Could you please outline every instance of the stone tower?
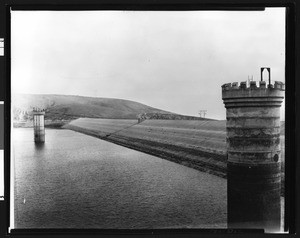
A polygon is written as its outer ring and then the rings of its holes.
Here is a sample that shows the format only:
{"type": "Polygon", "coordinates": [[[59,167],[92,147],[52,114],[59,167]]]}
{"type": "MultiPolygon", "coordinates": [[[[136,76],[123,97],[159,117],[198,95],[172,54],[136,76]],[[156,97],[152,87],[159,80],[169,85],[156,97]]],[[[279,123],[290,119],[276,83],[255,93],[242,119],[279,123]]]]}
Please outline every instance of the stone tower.
{"type": "Polygon", "coordinates": [[[44,121],[44,117],[45,113],[43,110],[35,109],[33,111],[33,119],[34,135],[34,139],[35,143],[44,143],[45,141],[45,134],[44,121]]]}
{"type": "Polygon", "coordinates": [[[227,130],[227,145],[228,161],[227,166],[228,180],[227,184],[228,188],[228,228],[262,228],[266,231],[279,231],[280,227],[281,215],[280,203],[281,181],[280,130],[280,108],[284,97],[285,85],[281,82],[276,81],[273,86],[270,82],[267,86],[265,81],[260,81],[258,86],[255,81],[251,81],[248,87],[246,82],[224,84],[222,87],[222,98],[225,105],[227,122],[226,126],[227,130]]]}

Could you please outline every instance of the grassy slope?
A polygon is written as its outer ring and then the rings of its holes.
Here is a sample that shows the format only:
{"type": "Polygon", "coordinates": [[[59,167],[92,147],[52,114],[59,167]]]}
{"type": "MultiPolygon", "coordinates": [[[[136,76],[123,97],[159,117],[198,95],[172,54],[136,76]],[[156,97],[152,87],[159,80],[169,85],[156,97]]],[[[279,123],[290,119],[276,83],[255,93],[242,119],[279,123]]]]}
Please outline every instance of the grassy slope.
{"type": "Polygon", "coordinates": [[[13,97],[13,104],[15,109],[19,109],[22,111],[26,111],[31,112],[33,107],[36,107],[46,109],[46,119],[58,120],[65,119],[65,120],[74,119],[82,117],[97,118],[107,118],[130,119],[135,119],[138,114],[146,112],[147,113],[163,113],[168,114],[169,112],[158,109],[139,103],[132,101],[119,99],[86,97],[78,96],[56,95],[39,95],[21,94],[13,97]]]}

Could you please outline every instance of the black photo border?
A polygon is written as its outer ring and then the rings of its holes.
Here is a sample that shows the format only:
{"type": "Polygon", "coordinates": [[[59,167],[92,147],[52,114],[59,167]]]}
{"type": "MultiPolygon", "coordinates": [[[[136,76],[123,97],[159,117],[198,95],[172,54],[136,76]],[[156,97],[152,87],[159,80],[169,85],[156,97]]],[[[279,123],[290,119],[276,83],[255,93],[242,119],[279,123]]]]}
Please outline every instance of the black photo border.
{"type": "Polygon", "coordinates": [[[299,177],[300,169],[299,165],[300,145],[300,133],[299,129],[300,117],[300,57],[300,0],[183,0],[71,0],[0,0],[0,38],[4,38],[5,43],[4,48],[5,55],[0,57],[0,101],[4,101],[4,135],[0,135],[4,137],[4,181],[5,185],[4,196],[4,201],[0,201],[0,237],[114,237],[197,237],[201,236],[208,237],[224,236],[228,237],[235,236],[254,237],[269,236],[296,236],[297,230],[299,233],[299,219],[295,220],[300,216],[299,195],[300,188],[299,177]],[[162,229],[148,230],[127,230],[75,229],[17,229],[9,230],[10,210],[10,115],[11,106],[10,103],[11,98],[10,81],[11,76],[10,59],[10,52],[11,48],[10,41],[10,10],[70,10],[74,11],[89,10],[179,10],[183,11],[204,10],[228,10],[232,11],[237,10],[241,11],[246,10],[263,10],[267,7],[286,7],[286,65],[285,69],[286,85],[286,107],[285,152],[286,156],[285,163],[285,229],[289,231],[287,234],[264,234],[258,230],[206,229],[176,229],[166,230],[162,229]]]}

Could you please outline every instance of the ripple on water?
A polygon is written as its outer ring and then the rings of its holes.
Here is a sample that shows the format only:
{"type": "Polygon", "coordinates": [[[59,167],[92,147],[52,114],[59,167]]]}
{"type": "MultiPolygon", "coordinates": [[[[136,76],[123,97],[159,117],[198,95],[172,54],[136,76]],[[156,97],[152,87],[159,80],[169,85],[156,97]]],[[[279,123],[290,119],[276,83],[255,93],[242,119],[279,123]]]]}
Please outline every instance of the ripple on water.
{"type": "Polygon", "coordinates": [[[226,228],[226,180],[168,161],[72,131],[50,129],[46,131],[46,144],[41,147],[36,147],[33,141],[33,134],[32,129],[14,129],[13,135],[14,141],[15,177],[15,228],[22,228],[179,228],[226,228]]]}

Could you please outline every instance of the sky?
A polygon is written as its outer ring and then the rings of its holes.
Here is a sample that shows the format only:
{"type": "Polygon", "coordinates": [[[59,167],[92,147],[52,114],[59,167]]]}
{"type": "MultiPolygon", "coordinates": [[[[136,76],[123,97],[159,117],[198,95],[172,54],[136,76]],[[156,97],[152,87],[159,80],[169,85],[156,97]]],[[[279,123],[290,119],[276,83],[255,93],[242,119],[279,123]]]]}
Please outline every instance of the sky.
{"type": "MultiPolygon", "coordinates": [[[[55,94],[75,95],[127,99],[172,112],[187,115],[198,116],[199,110],[207,110],[206,117],[224,120],[227,116],[221,96],[221,86],[225,83],[247,81],[249,76],[259,82],[261,67],[271,67],[271,79],[285,82],[285,8],[268,8],[264,11],[73,11],[11,11],[11,29],[12,93],[55,94]]],[[[283,120],[284,110],[283,105],[281,116],[283,120]]]]}

